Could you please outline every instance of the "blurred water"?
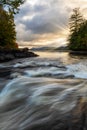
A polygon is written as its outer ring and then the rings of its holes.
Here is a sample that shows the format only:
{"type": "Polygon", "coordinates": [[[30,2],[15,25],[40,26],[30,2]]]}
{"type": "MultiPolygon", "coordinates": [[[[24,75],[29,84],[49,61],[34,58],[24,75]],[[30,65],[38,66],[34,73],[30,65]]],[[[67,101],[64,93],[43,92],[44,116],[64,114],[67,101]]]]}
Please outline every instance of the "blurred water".
{"type": "Polygon", "coordinates": [[[1,63],[0,68],[7,67],[11,67],[12,71],[8,78],[4,77],[0,78],[0,85],[2,89],[1,88],[0,97],[0,130],[55,130],[55,125],[60,125],[56,121],[68,115],[68,114],[76,105],[79,97],[87,97],[87,58],[85,57],[72,57],[67,54],[69,53],[58,53],[52,52],[48,53],[44,52],[36,52],[41,56],[36,58],[32,58],[20,59],[6,63],[1,63]]]}

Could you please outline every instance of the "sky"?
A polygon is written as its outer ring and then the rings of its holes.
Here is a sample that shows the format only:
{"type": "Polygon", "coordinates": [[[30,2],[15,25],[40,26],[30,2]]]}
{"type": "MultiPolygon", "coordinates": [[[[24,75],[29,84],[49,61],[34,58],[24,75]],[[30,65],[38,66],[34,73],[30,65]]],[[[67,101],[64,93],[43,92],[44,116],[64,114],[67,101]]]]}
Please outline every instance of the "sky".
{"type": "Polygon", "coordinates": [[[67,43],[67,39],[69,34],[69,25],[68,27],[69,18],[74,8],[80,7],[81,12],[87,19],[87,0],[26,0],[26,1],[20,8],[20,13],[15,16],[15,20],[17,36],[17,41],[20,46],[30,46],[28,47],[35,46],[59,46],[64,45],[67,43]]]}

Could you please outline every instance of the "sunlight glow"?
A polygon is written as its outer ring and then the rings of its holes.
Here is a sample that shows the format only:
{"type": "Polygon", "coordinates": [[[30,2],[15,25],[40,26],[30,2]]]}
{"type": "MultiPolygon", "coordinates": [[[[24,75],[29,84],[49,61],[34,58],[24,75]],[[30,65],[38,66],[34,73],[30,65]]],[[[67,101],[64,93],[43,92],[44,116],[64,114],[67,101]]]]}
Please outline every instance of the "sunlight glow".
{"type": "Polygon", "coordinates": [[[26,14],[22,14],[24,15],[21,17],[20,17],[19,21],[15,20],[17,25],[16,27],[17,33],[17,39],[19,44],[20,42],[20,45],[36,46],[39,45],[52,45],[56,46],[65,45],[67,42],[67,40],[69,33],[68,21],[73,9],[73,8],[80,7],[81,11],[85,18],[87,18],[87,0],[60,0],[62,1],[56,0],[57,1],[49,0],[50,1],[44,0],[26,0],[25,4],[22,6],[25,10],[24,10],[26,14]],[[20,19],[24,22],[20,23],[20,19]],[[29,10],[26,8],[30,7],[29,10]],[[30,11],[26,13],[26,10],[28,11],[30,11]]]}

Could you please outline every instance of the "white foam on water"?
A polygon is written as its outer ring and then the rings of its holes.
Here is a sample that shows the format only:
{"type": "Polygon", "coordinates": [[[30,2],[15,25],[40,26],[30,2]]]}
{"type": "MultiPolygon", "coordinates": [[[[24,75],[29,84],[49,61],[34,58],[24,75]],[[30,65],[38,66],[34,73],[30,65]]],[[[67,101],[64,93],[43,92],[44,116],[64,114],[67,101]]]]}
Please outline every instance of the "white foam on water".
{"type": "Polygon", "coordinates": [[[80,62],[80,63],[69,65],[66,67],[68,68],[67,73],[69,73],[73,74],[76,78],[80,78],[87,79],[87,63],[85,62],[80,62]]]}
{"type": "Polygon", "coordinates": [[[66,73],[63,69],[62,71],[62,67],[61,69],[57,67],[45,67],[43,68],[38,68],[34,70],[34,69],[24,71],[25,75],[31,77],[37,77],[44,76],[42,77],[48,76],[46,77],[58,76],[60,74],[66,74],[66,73]]]}
{"type": "Polygon", "coordinates": [[[49,122],[54,122],[59,118],[59,114],[61,114],[63,115],[68,112],[72,110],[75,106],[77,102],[77,96],[81,93],[78,93],[79,89],[80,89],[86,84],[84,80],[83,79],[81,84],[81,80],[77,80],[73,79],[69,80],[65,80],[49,78],[40,78],[42,77],[36,78],[32,78],[20,76],[20,77],[14,79],[9,82],[1,92],[0,95],[0,130],[10,130],[14,129],[19,130],[23,130],[27,129],[31,130],[37,127],[37,125],[40,129],[41,124],[44,128],[44,123],[47,127],[49,122]],[[72,83],[76,83],[76,85],[74,84],[72,83]]]}
{"type": "MultiPolygon", "coordinates": [[[[64,66],[66,68],[60,67],[58,67],[58,65],[63,66],[62,62],[60,64],[60,61],[47,59],[41,60],[43,59],[32,59],[28,61],[25,58],[25,62],[17,63],[12,65],[15,70],[11,75],[14,79],[11,79],[8,84],[4,87],[0,93],[0,130],[36,130],[37,127],[41,129],[41,126],[44,130],[44,127],[56,122],[57,124],[55,125],[58,125],[57,119],[60,118],[59,115],[62,115],[62,120],[65,113],[67,116],[67,112],[69,113],[75,107],[77,103],[78,97],[81,96],[87,97],[87,80],[86,82],[87,76],[87,65],[86,61],[80,61],[77,63],[70,64],[70,62],[66,67],[65,63],[64,66]],[[73,75],[76,77],[73,79],[57,79],[53,76],[58,76],[59,74],[64,75],[73,75]],[[19,71],[20,69],[24,71],[19,71]],[[45,77],[48,76],[48,78],[45,77]],[[28,67],[31,66],[30,68],[28,67]],[[26,68],[21,68],[24,67],[26,68]]],[[[60,60],[62,61],[62,57],[61,56],[60,60]]],[[[66,60],[66,57],[63,58],[66,60]]]]}

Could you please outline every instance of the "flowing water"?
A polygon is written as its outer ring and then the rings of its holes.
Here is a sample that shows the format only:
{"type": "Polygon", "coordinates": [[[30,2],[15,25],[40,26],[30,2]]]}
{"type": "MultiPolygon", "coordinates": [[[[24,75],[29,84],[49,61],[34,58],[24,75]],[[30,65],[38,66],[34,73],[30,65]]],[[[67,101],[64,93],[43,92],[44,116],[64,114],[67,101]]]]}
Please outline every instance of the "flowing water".
{"type": "Polygon", "coordinates": [[[0,130],[59,130],[59,127],[61,127],[61,123],[58,125],[57,121],[62,117],[68,116],[67,117],[67,118],[71,118],[68,114],[76,105],[80,97],[87,97],[87,57],[81,57],[73,56],[75,57],[69,56],[70,55],[66,52],[62,52],[58,53],[54,52],[36,52],[41,56],[34,58],[32,58],[20,59],[5,63],[0,64],[0,69],[6,68],[10,68],[12,72],[8,75],[10,76],[5,76],[3,77],[1,73],[0,76],[0,130]]]}

